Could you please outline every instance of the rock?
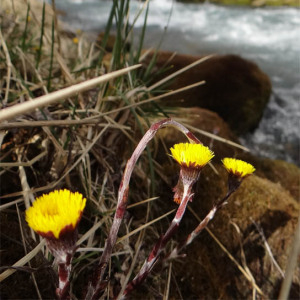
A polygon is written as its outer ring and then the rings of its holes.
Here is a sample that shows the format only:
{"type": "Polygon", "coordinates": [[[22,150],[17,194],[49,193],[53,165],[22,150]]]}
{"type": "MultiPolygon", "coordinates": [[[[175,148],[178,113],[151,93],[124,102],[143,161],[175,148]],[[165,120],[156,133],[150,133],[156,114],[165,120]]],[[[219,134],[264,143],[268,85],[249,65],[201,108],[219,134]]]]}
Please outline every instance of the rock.
{"type": "Polygon", "coordinates": [[[296,201],[300,201],[300,169],[296,165],[280,160],[275,160],[267,158],[263,158],[257,157],[248,153],[246,154],[241,154],[241,159],[243,159],[254,165],[256,169],[256,175],[261,177],[266,178],[275,183],[278,183],[284,188],[293,196],[296,201]]]}
{"type": "MultiPolygon", "coordinates": [[[[106,51],[111,53],[113,49],[116,42],[116,36],[112,34],[109,34],[106,41],[105,45],[105,49],[106,51]]],[[[102,47],[102,44],[105,36],[105,32],[100,32],[102,33],[99,33],[96,40],[96,44],[100,47],[102,47]]],[[[125,50],[128,51],[130,50],[130,43],[126,41],[127,42],[121,42],[125,44],[125,50]]]]}
{"type": "MultiPolygon", "coordinates": [[[[278,184],[273,183],[266,179],[253,175],[244,180],[240,188],[229,200],[227,205],[220,211],[216,215],[209,225],[210,229],[229,252],[244,268],[248,267],[256,283],[264,293],[266,299],[277,298],[282,278],[279,272],[274,265],[264,244],[263,239],[255,227],[254,222],[261,228],[274,257],[283,271],[286,267],[288,256],[298,219],[299,205],[284,188],[278,184]]],[[[205,230],[184,252],[188,254],[184,259],[174,263],[173,270],[176,270],[176,281],[180,283],[180,292],[187,299],[196,298],[215,299],[219,298],[226,299],[248,299],[252,297],[253,288],[251,284],[239,270],[235,264],[205,230]]],[[[203,170],[198,187],[198,191],[191,206],[197,215],[202,218],[210,209],[214,201],[225,195],[226,191],[226,173],[221,166],[216,166],[220,175],[216,175],[208,166],[203,170]]],[[[300,274],[300,269],[298,264],[293,281],[293,294],[299,292],[300,274]]],[[[180,232],[180,239],[184,238],[194,225],[180,232]]],[[[186,214],[182,222],[191,224],[192,215],[186,214]]],[[[178,295],[174,289],[172,295],[175,299],[178,295]]]]}
{"type": "MultiPolygon", "coordinates": [[[[265,107],[269,100],[271,91],[271,84],[270,80],[266,74],[262,72],[256,64],[252,62],[235,55],[217,55],[202,63],[177,76],[171,83],[169,88],[173,90],[183,87],[202,80],[206,80],[206,84],[163,99],[162,103],[168,105],[190,107],[197,106],[211,110],[218,113],[229,125],[232,130],[239,135],[255,129],[259,123],[265,107]]],[[[157,56],[156,66],[159,71],[164,66],[167,68],[171,66],[162,76],[166,76],[198,60],[201,56],[196,56],[177,54],[171,59],[173,53],[160,51],[157,56]]],[[[148,55],[145,60],[145,64],[149,63],[152,55],[148,55]]]]}

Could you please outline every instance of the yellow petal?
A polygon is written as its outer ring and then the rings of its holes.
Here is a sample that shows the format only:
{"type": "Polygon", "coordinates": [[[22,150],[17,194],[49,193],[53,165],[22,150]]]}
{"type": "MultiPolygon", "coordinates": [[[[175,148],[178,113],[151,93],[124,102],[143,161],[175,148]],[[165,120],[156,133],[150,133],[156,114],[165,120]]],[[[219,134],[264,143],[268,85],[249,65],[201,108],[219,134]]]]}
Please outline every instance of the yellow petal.
{"type": "Polygon", "coordinates": [[[52,233],[54,237],[58,239],[61,232],[67,226],[75,231],[75,229],[80,219],[86,203],[86,200],[79,192],[73,193],[66,189],[64,190],[56,190],[47,194],[45,194],[35,200],[32,206],[26,210],[26,220],[32,229],[42,235],[47,236],[47,234],[52,233]]]}
{"type": "Polygon", "coordinates": [[[229,173],[233,173],[232,174],[242,178],[253,173],[255,170],[255,168],[250,164],[241,160],[236,159],[232,158],[224,158],[222,161],[224,166],[229,173]]]}
{"type": "Polygon", "coordinates": [[[205,166],[214,156],[214,153],[207,147],[201,144],[181,143],[177,144],[176,144],[169,150],[171,150],[172,156],[180,165],[183,165],[188,167],[201,168],[205,166]]]}

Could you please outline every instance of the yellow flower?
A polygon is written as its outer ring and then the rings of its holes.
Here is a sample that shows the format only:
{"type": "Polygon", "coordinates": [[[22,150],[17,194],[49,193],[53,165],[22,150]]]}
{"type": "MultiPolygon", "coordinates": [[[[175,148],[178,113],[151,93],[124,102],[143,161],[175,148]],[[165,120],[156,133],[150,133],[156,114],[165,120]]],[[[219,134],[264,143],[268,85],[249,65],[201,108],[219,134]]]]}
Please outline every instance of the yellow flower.
{"type": "Polygon", "coordinates": [[[79,39],[76,37],[75,36],[72,40],[74,44],[78,44],[79,43],[79,39]]]}
{"type": "Polygon", "coordinates": [[[60,236],[60,234],[66,231],[74,231],[82,215],[86,202],[86,200],[79,192],[73,193],[66,189],[64,190],[56,190],[47,194],[45,194],[35,200],[32,206],[26,210],[26,220],[31,228],[39,234],[45,237],[55,237],[57,240],[60,236]]]}
{"type": "Polygon", "coordinates": [[[238,177],[243,178],[248,175],[252,174],[255,170],[255,168],[250,164],[241,160],[236,159],[232,158],[224,158],[222,161],[224,166],[229,173],[238,177]]]}
{"type": "Polygon", "coordinates": [[[188,167],[197,168],[201,168],[205,166],[214,156],[214,153],[207,147],[201,144],[181,143],[177,144],[176,144],[169,150],[171,150],[172,156],[180,165],[188,167]]]}

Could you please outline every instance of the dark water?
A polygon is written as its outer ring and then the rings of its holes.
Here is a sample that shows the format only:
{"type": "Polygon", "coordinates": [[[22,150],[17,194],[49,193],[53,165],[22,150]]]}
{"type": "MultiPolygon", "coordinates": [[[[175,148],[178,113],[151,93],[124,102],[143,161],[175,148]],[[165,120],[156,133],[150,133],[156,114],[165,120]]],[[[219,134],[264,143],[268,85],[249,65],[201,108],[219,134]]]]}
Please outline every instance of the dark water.
{"type": "MultiPolygon", "coordinates": [[[[254,152],[262,156],[286,160],[299,165],[300,133],[300,18],[300,11],[295,8],[266,8],[228,7],[218,6],[207,3],[203,5],[191,4],[183,4],[167,0],[152,0],[150,4],[147,32],[145,46],[150,47],[157,46],[166,27],[169,27],[160,48],[188,54],[202,54],[213,53],[226,54],[231,53],[240,55],[257,63],[263,71],[267,73],[271,79],[273,86],[273,95],[260,124],[255,132],[242,137],[242,142],[254,152]]],[[[98,32],[105,27],[112,1],[90,0],[62,0],[56,2],[57,7],[68,13],[63,19],[74,29],[98,32]]],[[[131,1],[132,21],[134,15],[143,4],[137,1],[131,1]]],[[[143,14],[138,20],[136,24],[137,31],[143,24],[143,14]]]]}

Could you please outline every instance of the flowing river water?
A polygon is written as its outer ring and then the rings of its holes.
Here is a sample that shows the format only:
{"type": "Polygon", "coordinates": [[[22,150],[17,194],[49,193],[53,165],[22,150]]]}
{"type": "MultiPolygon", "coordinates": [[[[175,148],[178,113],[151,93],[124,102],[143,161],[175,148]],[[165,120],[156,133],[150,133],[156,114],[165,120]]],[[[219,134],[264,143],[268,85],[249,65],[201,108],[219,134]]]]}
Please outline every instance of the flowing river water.
{"type": "MultiPolygon", "coordinates": [[[[211,53],[226,54],[236,54],[256,62],[263,71],[269,75],[273,86],[273,93],[259,126],[254,132],[241,138],[242,143],[258,155],[272,158],[281,159],[300,165],[299,155],[300,147],[300,37],[300,10],[296,8],[289,8],[285,7],[275,8],[226,7],[208,3],[202,4],[185,4],[169,0],[151,0],[145,42],[145,47],[156,47],[167,27],[160,49],[180,52],[181,53],[198,55],[211,53]]],[[[57,8],[66,12],[62,20],[69,24],[71,28],[92,32],[100,32],[105,26],[111,6],[111,1],[99,0],[62,0],[56,2],[57,8]]],[[[131,1],[132,16],[142,6],[144,2],[131,1]]],[[[142,14],[136,24],[137,30],[143,26],[144,19],[142,14]]]]}

